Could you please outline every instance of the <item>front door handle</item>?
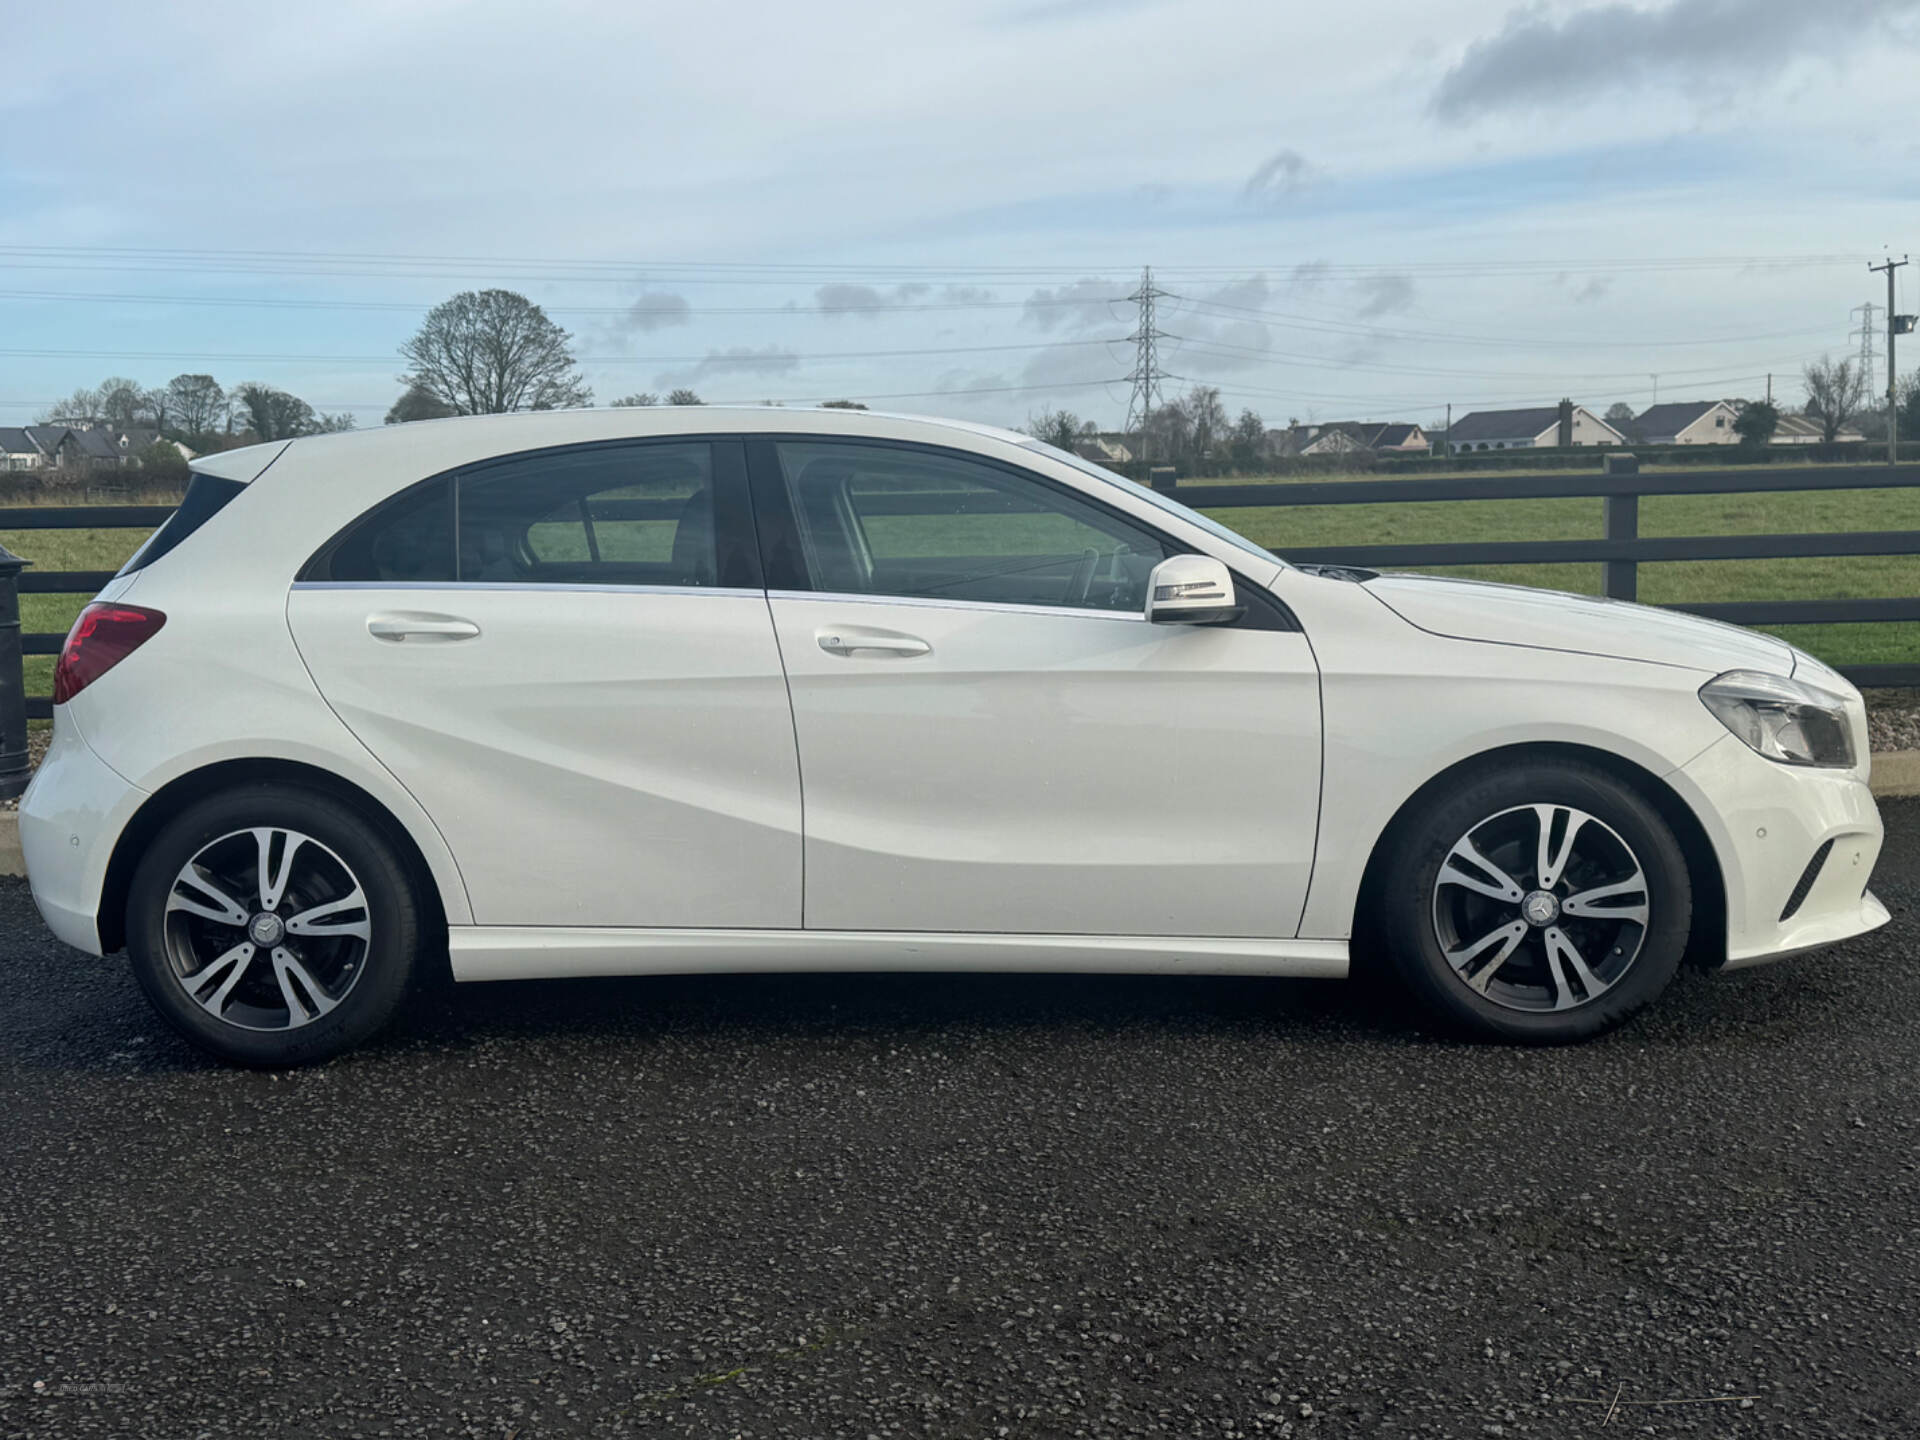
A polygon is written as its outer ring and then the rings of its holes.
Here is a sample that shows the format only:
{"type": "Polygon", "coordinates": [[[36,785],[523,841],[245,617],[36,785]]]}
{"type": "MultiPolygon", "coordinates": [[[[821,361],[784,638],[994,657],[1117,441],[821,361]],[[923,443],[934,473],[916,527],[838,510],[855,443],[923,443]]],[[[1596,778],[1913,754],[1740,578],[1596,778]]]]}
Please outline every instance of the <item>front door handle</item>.
{"type": "Polygon", "coordinates": [[[480,634],[480,627],[471,621],[448,615],[415,613],[396,613],[369,616],[366,628],[375,639],[391,642],[420,641],[445,642],[474,638],[480,634]]]}
{"type": "Polygon", "coordinates": [[[849,656],[862,652],[884,654],[903,658],[928,654],[932,648],[928,642],[917,637],[893,632],[871,631],[848,627],[840,629],[824,629],[817,632],[816,637],[821,649],[831,654],[849,656]]]}

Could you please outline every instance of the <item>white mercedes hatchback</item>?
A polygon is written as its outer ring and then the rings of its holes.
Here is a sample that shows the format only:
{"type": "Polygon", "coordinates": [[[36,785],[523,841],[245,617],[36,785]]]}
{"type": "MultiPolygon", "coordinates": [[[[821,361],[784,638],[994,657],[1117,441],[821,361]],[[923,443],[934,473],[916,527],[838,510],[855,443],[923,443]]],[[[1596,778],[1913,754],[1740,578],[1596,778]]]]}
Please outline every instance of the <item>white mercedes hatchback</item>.
{"type": "Polygon", "coordinates": [[[1019,435],[967,424],[822,410],[678,408],[545,413],[431,422],[256,447],[201,459],[184,503],[77,621],[57,666],[53,746],[21,806],[21,834],[38,908],[61,939],[97,955],[124,949],[159,1014],[200,1047],[250,1065],[310,1062],[365,1040],[390,1017],[413,976],[444,955],[461,981],[681,971],[982,969],[1346,975],[1355,942],[1372,942],[1436,1019],[1510,1041],[1567,1041],[1605,1031],[1656,997],[1686,955],[1729,969],[1858,934],[1888,918],[1866,885],[1880,846],[1860,695],[1834,672],[1772,637],[1656,610],[1516,587],[1292,565],[1141,486],[1019,435]]]}

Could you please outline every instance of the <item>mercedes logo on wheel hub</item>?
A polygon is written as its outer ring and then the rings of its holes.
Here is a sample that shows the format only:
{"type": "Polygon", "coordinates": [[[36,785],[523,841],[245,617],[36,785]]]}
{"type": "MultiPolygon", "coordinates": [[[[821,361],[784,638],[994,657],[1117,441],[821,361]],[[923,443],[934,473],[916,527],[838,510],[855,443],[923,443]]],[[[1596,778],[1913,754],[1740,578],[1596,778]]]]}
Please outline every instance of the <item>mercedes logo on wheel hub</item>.
{"type": "Polygon", "coordinates": [[[1559,918],[1560,904],[1552,894],[1542,890],[1535,890],[1524,897],[1521,906],[1521,914],[1528,923],[1536,927],[1547,927],[1559,918]]]}

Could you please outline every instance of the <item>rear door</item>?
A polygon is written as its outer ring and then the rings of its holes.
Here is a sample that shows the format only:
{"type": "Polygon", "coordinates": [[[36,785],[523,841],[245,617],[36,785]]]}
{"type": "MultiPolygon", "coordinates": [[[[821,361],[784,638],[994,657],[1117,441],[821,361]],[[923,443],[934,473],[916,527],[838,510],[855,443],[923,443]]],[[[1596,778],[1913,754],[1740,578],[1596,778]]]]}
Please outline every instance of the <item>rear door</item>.
{"type": "Polygon", "coordinates": [[[1247,616],[1219,628],[1146,623],[1146,577],[1177,544],[1144,524],[1033,472],[934,447],[798,437],[748,442],[770,602],[789,677],[804,782],[806,927],[849,930],[1281,937],[1296,935],[1315,846],[1321,755],[1318,673],[1305,636],[1266,591],[1246,586],[1247,616]]]}
{"type": "Polygon", "coordinates": [[[801,816],[795,746],[784,676],[760,578],[739,441],[636,441],[530,452],[432,480],[368,515],[318,557],[288,599],[293,636],[322,693],[348,726],[418,799],[442,831],[466,882],[476,923],[491,925],[786,928],[800,925],[801,816]]]}

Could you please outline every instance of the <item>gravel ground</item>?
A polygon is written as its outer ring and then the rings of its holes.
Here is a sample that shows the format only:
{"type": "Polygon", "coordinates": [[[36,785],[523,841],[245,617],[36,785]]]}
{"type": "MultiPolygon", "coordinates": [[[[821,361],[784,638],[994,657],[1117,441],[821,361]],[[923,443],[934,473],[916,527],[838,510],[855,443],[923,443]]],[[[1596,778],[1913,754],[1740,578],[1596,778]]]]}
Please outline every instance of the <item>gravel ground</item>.
{"type": "Polygon", "coordinates": [[[1573,1436],[1614,1425],[1655,1436],[1913,1436],[1920,1405],[1920,979],[1913,918],[1920,885],[1920,802],[1893,802],[1879,883],[1896,923],[1838,952],[1733,976],[1684,975],[1653,1014],[1600,1043],[1554,1052],[1433,1041],[1354,988],[1317,982],[997,976],[685,978],[471,987],[422,995],[395,1031],[365,1053],[285,1078],[217,1068],[159,1031],[121,965],[64,951],[38,926],[23,884],[0,881],[0,1435],[9,1436],[1209,1436],[1573,1436]]]}
{"type": "Polygon", "coordinates": [[[1864,692],[1869,711],[1870,747],[1876,752],[1920,748],[1920,689],[1881,689],[1864,692]]]}

